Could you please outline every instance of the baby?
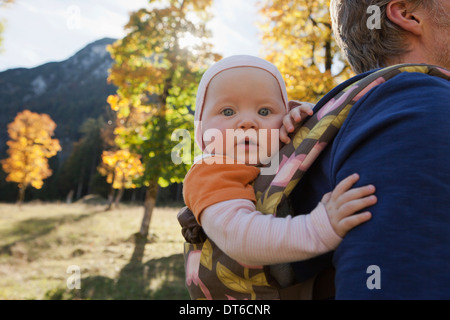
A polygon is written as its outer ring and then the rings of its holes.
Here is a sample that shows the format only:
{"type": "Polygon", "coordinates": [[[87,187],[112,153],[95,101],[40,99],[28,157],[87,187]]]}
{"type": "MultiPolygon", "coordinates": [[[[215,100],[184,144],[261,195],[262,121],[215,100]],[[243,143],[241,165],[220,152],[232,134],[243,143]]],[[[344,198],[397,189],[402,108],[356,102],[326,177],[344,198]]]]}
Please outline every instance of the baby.
{"type": "Polygon", "coordinates": [[[290,110],[284,81],[280,73],[274,65],[260,58],[245,55],[226,58],[213,65],[204,75],[199,86],[195,113],[196,125],[196,142],[204,152],[204,156],[192,166],[184,181],[184,197],[186,205],[192,212],[208,237],[227,255],[241,264],[251,266],[270,265],[305,260],[335,249],[349,230],[371,218],[370,212],[356,213],[376,203],[375,187],[371,185],[352,189],[359,177],[355,174],[341,181],[332,192],[328,193],[310,214],[283,218],[260,214],[255,207],[255,193],[251,185],[267,162],[278,150],[278,140],[289,142],[288,132],[292,132],[304,117],[313,113],[307,105],[301,105],[290,110]],[[244,135],[230,134],[230,130],[244,132],[244,135]]]}

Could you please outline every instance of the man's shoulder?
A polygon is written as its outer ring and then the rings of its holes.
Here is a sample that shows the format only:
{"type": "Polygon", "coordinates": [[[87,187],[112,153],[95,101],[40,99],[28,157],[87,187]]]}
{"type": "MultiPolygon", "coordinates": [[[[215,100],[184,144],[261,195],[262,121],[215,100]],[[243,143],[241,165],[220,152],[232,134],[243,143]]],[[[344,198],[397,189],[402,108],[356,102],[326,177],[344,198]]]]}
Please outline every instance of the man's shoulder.
{"type": "Polygon", "coordinates": [[[374,119],[387,114],[401,112],[402,114],[422,112],[431,114],[443,110],[447,110],[449,105],[448,99],[450,90],[450,81],[441,77],[419,72],[403,72],[393,77],[382,82],[366,93],[353,107],[352,114],[365,115],[369,119],[374,119]]]}
{"type": "MultiPolygon", "coordinates": [[[[389,162],[393,163],[394,159],[401,159],[407,154],[415,156],[419,159],[425,151],[434,152],[438,151],[450,155],[448,138],[450,134],[450,111],[448,98],[450,90],[450,81],[438,77],[416,72],[405,72],[378,85],[368,92],[355,103],[337,135],[333,143],[330,157],[332,172],[336,173],[339,168],[346,163],[375,161],[384,164],[389,168],[389,162]],[[351,157],[357,153],[358,157],[351,157]]],[[[375,166],[368,166],[366,170],[370,170],[375,166]]]]}
{"type": "MultiPolygon", "coordinates": [[[[445,79],[442,77],[426,73],[420,72],[403,72],[387,80],[382,84],[381,83],[380,88],[385,88],[394,87],[400,89],[399,93],[418,90],[419,89],[423,89],[434,90],[448,96],[448,90],[450,87],[450,83],[449,79],[445,79]]],[[[450,71],[449,74],[450,77],[450,71]]]]}

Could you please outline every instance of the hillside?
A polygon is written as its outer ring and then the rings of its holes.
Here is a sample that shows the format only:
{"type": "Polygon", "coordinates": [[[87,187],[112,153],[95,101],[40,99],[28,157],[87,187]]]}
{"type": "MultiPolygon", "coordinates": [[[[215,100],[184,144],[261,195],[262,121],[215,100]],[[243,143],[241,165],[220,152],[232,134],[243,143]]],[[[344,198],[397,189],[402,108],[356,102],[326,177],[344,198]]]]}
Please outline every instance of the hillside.
{"type": "Polygon", "coordinates": [[[8,123],[12,121],[18,112],[28,109],[34,112],[49,114],[57,125],[55,136],[60,140],[63,150],[58,156],[63,159],[69,155],[73,142],[80,138],[79,129],[82,123],[88,118],[95,118],[104,113],[107,107],[106,97],[116,91],[115,87],[107,83],[108,70],[111,66],[112,60],[106,49],[106,45],[114,43],[115,39],[105,38],[88,45],[65,61],[48,63],[37,67],[28,69],[24,68],[11,69],[0,73],[0,134],[0,158],[4,158],[6,150],[6,142],[8,138],[6,128],[8,123]]]}

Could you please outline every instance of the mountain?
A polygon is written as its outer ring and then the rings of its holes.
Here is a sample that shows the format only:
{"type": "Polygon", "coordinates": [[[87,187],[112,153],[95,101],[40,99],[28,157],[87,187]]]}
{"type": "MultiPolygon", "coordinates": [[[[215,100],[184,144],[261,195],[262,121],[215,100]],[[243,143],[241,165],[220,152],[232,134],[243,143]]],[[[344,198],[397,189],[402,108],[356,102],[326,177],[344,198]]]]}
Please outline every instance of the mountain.
{"type": "Polygon", "coordinates": [[[112,85],[107,83],[108,71],[113,62],[109,54],[106,50],[106,46],[113,43],[115,39],[105,38],[89,44],[67,60],[59,62],[51,62],[31,69],[21,68],[11,69],[0,73],[0,159],[5,157],[7,136],[7,124],[13,121],[17,113],[25,109],[35,112],[48,114],[57,125],[55,132],[55,138],[59,139],[63,150],[58,156],[65,158],[71,150],[72,144],[80,138],[79,127],[88,118],[96,118],[105,112],[108,107],[106,100],[109,95],[114,93],[117,89],[112,85]]]}

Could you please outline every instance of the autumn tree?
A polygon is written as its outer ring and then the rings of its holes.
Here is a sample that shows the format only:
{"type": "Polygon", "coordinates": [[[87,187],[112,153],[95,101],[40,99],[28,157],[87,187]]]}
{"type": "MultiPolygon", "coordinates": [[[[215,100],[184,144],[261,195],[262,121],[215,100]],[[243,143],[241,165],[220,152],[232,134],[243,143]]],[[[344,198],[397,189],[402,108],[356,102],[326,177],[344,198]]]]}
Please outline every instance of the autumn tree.
{"type": "Polygon", "coordinates": [[[171,150],[174,146],[170,136],[175,129],[186,129],[193,132],[193,116],[190,108],[195,105],[195,96],[198,83],[207,66],[221,57],[212,53],[212,46],[209,42],[210,33],[206,27],[206,23],[211,17],[210,10],[211,0],[149,0],[149,8],[141,9],[131,14],[129,22],[125,27],[127,35],[112,45],[109,50],[114,60],[110,73],[109,80],[118,87],[117,94],[108,98],[111,108],[117,112],[116,144],[120,147],[140,155],[144,168],[143,183],[146,187],[144,213],[139,234],[147,239],[151,217],[156,201],[159,186],[165,187],[172,183],[178,183],[182,181],[188,169],[187,165],[175,165],[171,158],[171,150]]]}
{"type": "Polygon", "coordinates": [[[315,1],[303,0],[262,0],[260,11],[263,18],[262,27],[264,48],[267,54],[266,58],[279,68],[285,79],[290,99],[316,102],[325,94],[333,88],[340,82],[350,77],[352,73],[333,38],[329,8],[330,0],[319,0],[315,1]]]}
{"type": "Polygon", "coordinates": [[[112,206],[114,197],[114,191],[118,190],[114,203],[117,208],[125,189],[133,189],[137,186],[135,182],[144,174],[144,168],[140,160],[140,156],[136,154],[132,153],[128,150],[118,150],[116,151],[103,151],[102,156],[102,162],[98,169],[101,174],[105,176],[107,181],[111,186],[110,192],[108,196],[108,205],[106,210],[110,210],[112,206]]]}
{"type": "Polygon", "coordinates": [[[8,125],[8,133],[11,139],[7,142],[9,159],[1,161],[3,169],[8,175],[5,180],[18,183],[19,191],[18,204],[23,203],[26,188],[30,185],[39,190],[43,185],[43,180],[51,176],[52,172],[48,164],[48,159],[56,155],[61,149],[58,139],[52,139],[56,125],[47,114],[40,114],[34,113],[28,110],[18,113],[13,122],[8,125]]]}

